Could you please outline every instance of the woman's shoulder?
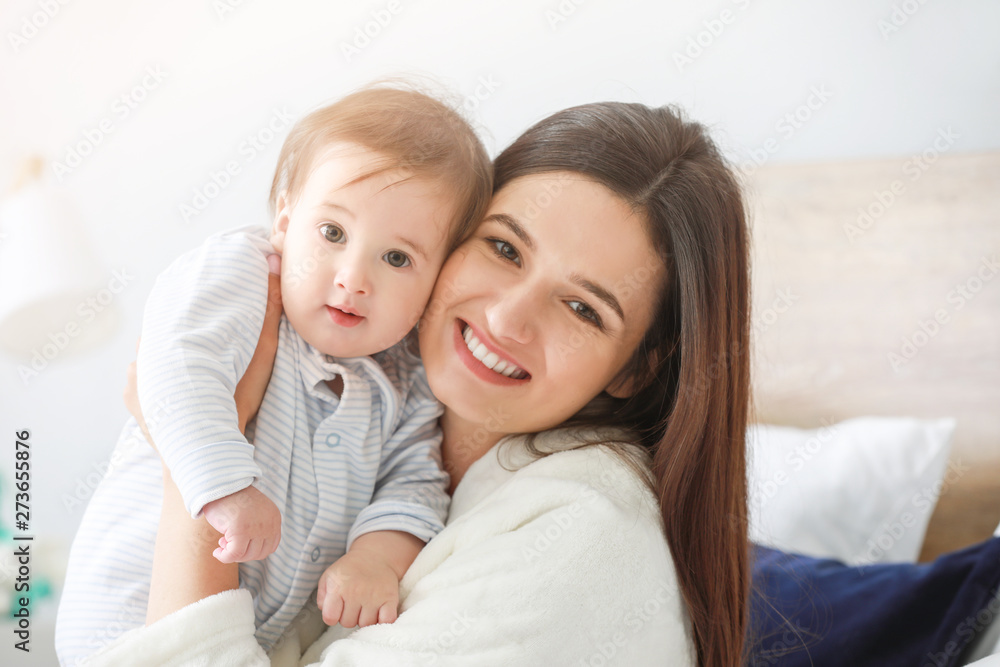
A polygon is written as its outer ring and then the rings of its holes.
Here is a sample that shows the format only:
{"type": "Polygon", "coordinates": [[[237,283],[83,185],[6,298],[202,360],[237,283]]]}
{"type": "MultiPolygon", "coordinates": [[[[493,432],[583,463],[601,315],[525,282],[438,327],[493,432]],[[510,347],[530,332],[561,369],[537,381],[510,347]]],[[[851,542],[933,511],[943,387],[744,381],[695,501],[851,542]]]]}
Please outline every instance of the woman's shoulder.
{"type": "Polygon", "coordinates": [[[540,477],[573,482],[605,498],[610,502],[632,506],[645,515],[654,515],[658,521],[659,512],[651,486],[648,456],[644,449],[632,443],[625,433],[615,429],[561,429],[538,434],[530,438],[520,438],[510,442],[498,450],[498,458],[502,466],[516,470],[515,475],[535,479],[540,477]]]}
{"type": "Polygon", "coordinates": [[[594,445],[595,440],[577,433],[549,434],[535,440],[536,447],[547,454],[537,459],[522,438],[511,438],[471,467],[456,493],[460,516],[430,542],[406,575],[404,590],[417,596],[407,601],[422,600],[431,581],[439,583],[454,574],[470,592],[479,613],[492,619],[519,615],[529,618],[573,618],[572,624],[544,623],[530,630],[536,634],[561,634],[563,657],[573,655],[572,663],[595,664],[598,658],[647,664],[654,655],[683,665],[689,650],[685,609],[655,500],[646,482],[625,456],[640,456],[618,437],[594,445]],[[488,487],[479,498],[459,498],[459,491],[465,483],[488,487]],[[491,591],[508,591],[509,608],[492,608],[501,603],[491,591]],[[470,582],[470,572],[481,573],[479,583],[470,582]]]}

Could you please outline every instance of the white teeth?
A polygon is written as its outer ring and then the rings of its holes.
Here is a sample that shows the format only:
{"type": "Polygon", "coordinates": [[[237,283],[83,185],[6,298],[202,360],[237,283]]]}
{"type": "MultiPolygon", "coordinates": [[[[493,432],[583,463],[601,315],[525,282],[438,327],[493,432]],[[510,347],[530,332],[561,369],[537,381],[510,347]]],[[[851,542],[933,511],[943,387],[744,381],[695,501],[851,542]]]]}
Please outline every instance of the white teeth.
{"type": "Polygon", "coordinates": [[[514,379],[520,379],[526,377],[527,373],[515,365],[503,360],[495,353],[489,350],[473,333],[471,327],[467,326],[462,334],[468,348],[476,359],[480,361],[485,366],[495,372],[514,379]]]}

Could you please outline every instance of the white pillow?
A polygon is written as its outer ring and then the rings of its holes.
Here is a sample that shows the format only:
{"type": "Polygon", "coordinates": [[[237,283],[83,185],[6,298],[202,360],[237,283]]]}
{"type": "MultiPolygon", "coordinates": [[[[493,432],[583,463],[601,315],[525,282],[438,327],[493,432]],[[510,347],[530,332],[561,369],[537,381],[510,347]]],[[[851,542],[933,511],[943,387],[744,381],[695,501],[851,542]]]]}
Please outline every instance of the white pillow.
{"type": "Polygon", "coordinates": [[[813,556],[832,557],[852,565],[879,562],[914,562],[919,555],[928,523],[943,485],[951,483],[964,472],[957,464],[950,467],[946,476],[954,419],[925,421],[909,418],[864,417],[829,424],[814,430],[755,424],[748,429],[748,473],[751,518],[750,539],[766,546],[813,556]]]}

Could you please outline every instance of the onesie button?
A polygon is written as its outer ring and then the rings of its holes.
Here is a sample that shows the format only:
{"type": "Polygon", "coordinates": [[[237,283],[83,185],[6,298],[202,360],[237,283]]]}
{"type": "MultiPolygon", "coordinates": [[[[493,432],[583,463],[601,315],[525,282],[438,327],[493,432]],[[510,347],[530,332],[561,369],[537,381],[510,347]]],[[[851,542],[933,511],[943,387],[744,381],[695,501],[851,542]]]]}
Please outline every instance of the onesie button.
{"type": "Polygon", "coordinates": [[[319,559],[321,552],[319,547],[315,547],[311,554],[311,558],[312,562],[316,562],[319,559]]]}
{"type": "Polygon", "coordinates": [[[330,447],[334,447],[340,444],[340,438],[339,434],[331,433],[326,438],[326,444],[330,447]]]}

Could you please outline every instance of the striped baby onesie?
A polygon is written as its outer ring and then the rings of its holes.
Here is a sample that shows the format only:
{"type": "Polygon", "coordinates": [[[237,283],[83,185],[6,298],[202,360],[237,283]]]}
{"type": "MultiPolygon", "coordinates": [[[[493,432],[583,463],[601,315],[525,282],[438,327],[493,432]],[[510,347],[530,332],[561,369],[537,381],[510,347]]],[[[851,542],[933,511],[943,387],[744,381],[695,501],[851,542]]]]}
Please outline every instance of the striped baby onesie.
{"type": "MultiPolygon", "coordinates": [[[[246,439],[239,431],[233,393],[254,352],[265,314],[268,270],[265,256],[273,251],[265,229],[243,228],[211,236],[202,246],[180,257],[158,278],[146,306],[137,365],[139,395],[147,425],[193,517],[200,514],[204,504],[253,484],[282,510],[282,538],[277,550],[264,560],[239,564],[240,585],[253,594],[258,641],[268,650],[308,599],[323,572],[363,533],[398,529],[427,541],[443,528],[448,506],[447,475],[441,469],[439,417],[442,409],[431,393],[422,366],[409,339],[378,355],[346,359],[327,357],[305,342],[282,316],[273,373],[255,422],[248,426],[246,439]],[[326,385],[339,374],[345,385],[339,399],[326,385]]],[[[87,507],[71,551],[57,619],[56,646],[62,664],[74,664],[129,629],[144,625],[153,550],[162,494],[161,461],[131,418],[120,435],[108,472],[87,507]]]]}

